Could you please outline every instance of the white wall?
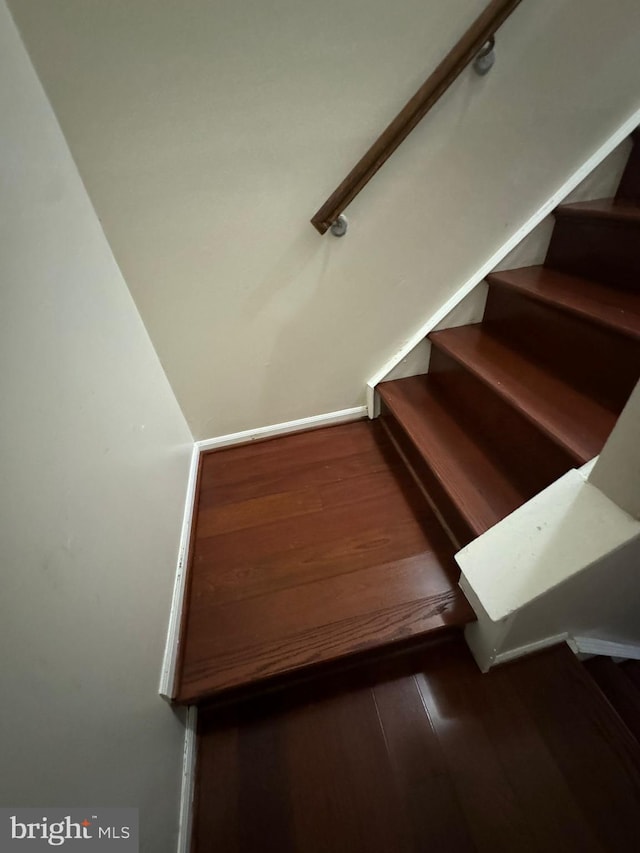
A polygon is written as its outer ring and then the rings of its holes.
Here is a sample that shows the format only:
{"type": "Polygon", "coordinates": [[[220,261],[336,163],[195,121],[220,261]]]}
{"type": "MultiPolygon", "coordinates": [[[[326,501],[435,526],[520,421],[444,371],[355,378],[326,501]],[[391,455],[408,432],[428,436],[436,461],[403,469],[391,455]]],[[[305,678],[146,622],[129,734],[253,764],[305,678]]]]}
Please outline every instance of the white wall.
{"type": "Polygon", "coordinates": [[[350,208],[351,229],[346,239],[319,238],[307,220],[484,6],[487,0],[326,0],[322,3],[305,0],[187,0],[11,0],[10,4],[146,326],[195,436],[200,439],[365,403],[365,383],[404,343],[640,104],[640,4],[635,0],[542,0],[522,3],[498,35],[498,60],[492,73],[481,79],[468,70],[350,208]]]}
{"type": "Polygon", "coordinates": [[[0,283],[0,401],[0,535],[1,541],[0,656],[0,803],[18,806],[138,806],[141,810],[144,851],[175,851],[184,725],[157,694],[190,454],[191,436],[100,227],[62,135],[3,1],[0,5],[0,283]]]}
{"type": "Polygon", "coordinates": [[[569,636],[589,636],[609,641],[640,646],[640,621],[638,617],[638,603],[640,599],[640,582],[637,569],[640,564],[640,535],[625,543],[591,566],[579,576],[557,589],[543,601],[534,602],[518,614],[505,641],[504,649],[517,649],[541,637],[552,637],[566,632],[569,636]]]}
{"type": "Polygon", "coordinates": [[[618,420],[589,478],[590,482],[599,489],[626,512],[640,520],[640,384],[639,382],[626,404],[623,414],[618,420]]]}

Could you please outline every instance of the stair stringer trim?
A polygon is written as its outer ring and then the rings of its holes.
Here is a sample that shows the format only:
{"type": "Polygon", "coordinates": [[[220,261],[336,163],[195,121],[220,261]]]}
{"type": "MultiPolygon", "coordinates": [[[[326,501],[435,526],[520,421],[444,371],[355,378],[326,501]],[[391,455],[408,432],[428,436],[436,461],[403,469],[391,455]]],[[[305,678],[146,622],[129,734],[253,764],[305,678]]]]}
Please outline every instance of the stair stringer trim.
{"type": "Polygon", "coordinates": [[[398,351],[368,380],[366,389],[367,411],[370,419],[379,416],[379,406],[374,388],[382,381],[419,345],[421,341],[441,323],[505,258],[525,238],[595,169],[612,153],[614,149],[640,125],[640,108],[633,112],[577,170],[532,214],[526,222],[515,231],[453,295],[444,305],[433,314],[412,334],[398,351]]]}
{"type": "Polygon", "coordinates": [[[640,644],[615,642],[590,636],[575,636],[569,638],[568,642],[575,654],[583,654],[603,656],[615,658],[634,660],[640,660],[640,644]]]}
{"type": "Polygon", "coordinates": [[[541,639],[501,653],[492,653],[487,649],[480,632],[471,630],[476,627],[476,623],[472,623],[465,628],[465,640],[481,672],[486,673],[492,668],[541,651],[566,642],[571,646],[570,638],[566,632],[541,639]]]}

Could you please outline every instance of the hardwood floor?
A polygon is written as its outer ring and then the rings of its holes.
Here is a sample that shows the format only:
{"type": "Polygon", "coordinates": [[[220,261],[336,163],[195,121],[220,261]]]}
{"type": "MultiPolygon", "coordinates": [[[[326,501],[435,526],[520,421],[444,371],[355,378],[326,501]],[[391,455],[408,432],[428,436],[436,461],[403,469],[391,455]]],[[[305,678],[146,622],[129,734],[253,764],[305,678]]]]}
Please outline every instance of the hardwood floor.
{"type": "Polygon", "coordinates": [[[421,641],[432,632],[468,623],[475,617],[457,585],[459,573],[452,554],[455,550],[379,424],[363,421],[205,454],[201,470],[182,650],[183,654],[177,702],[191,702],[298,670],[409,640],[421,641]]]}
{"type": "Polygon", "coordinates": [[[194,853],[223,850],[227,853],[419,853],[423,851],[555,851],[629,851],[637,848],[637,817],[640,804],[640,747],[567,647],[561,646],[481,675],[461,639],[434,644],[427,652],[324,679],[234,707],[200,712],[198,774],[193,840],[194,853]]]}

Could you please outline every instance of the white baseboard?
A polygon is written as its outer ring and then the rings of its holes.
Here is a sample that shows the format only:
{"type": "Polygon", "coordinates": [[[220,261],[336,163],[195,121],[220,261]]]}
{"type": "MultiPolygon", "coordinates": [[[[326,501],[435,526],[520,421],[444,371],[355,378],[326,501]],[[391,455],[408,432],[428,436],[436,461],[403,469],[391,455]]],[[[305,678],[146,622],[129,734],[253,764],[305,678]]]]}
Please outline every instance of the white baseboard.
{"type": "Polygon", "coordinates": [[[183,758],[182,781],[179,814],[177,853],[189,853],[190,847],[192,827],[193,803],[195,784],[195,777],[197,758],[197,706],[188,706],[187,711],[183,758]]]}
{"type": "Polygon", "coordinates": [[[367,416],[367,409],[365,405],[351,408],[258,428],[243,431],[196,442],[196,445],[200,452],[226,447],[234,445],[293,433],[326,426],[331,426],[358,420],[367,416]]]}
{"type": "Polygon", "coordinates": [[[175,696],[175,680],[181,622],[189,555],[192,520],[199,464],[200,451],[195,443],[192,453],[185,499],[185,505],[179,547],[177,566],[172,599],[167,636],[161,674],[159,690],[160,695],[169,701],[175,696]]]}
{"type": "Polygon", "coordinates": [[[633,113],[533,214],[458,290],[443,306],[426,320],[394,355],[367,381],[367,408],[370,419],[377,416],[375,386],[380,382],[451,312],[534,228],[558,206],[567,195],[575,189],[640,123],[640,108],[633,113]]]}
{"type": "Polygon", "coordinates": [[[625,643],[621,643],[590,637],[570,637],[569,644],[575,654],[584,654],[595,655],[626,659],[640,660],[640,644],[625,643]]]}
{"type": "Polygon", "coordinates": [[[568,641],[568,633],[564,633],[544,638],[504,652],[497,654],[492,662],[492,666],[503,664],[508,662],[543,650],[549,647],[568,641]]]}

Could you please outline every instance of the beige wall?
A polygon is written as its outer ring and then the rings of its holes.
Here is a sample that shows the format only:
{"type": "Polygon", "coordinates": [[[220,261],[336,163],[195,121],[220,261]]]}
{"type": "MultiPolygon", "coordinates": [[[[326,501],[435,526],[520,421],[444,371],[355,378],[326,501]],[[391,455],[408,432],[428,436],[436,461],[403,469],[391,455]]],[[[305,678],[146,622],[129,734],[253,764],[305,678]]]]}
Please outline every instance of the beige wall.
{"type": "Polygon", "coordinates": [[[319,238],[307,220],[460,34],[487,0],[350,0],[287,0],[236,2],[232,0],[13,0],[10,4],[128,284],[194,434],[202,438],[362,404],[366,382],[640,103],[640,4],[635,0],[542,0],[522,3],[498,35],[498,62],[483,80],[468,71],[350,209],[351,229],[346,239],[319,238]]]}
{"type": "Polygon", "coordinates": [[[3,406],[0,421],[0,537],[2,544],[0,611],[0,804],[20,806],[138,806],[141,810],[144,852],[175,851],[184,726],[157,693],[190,455],[191,436],[103,234],[54,117],[4,4],[0,1],[0,228],[2,247],[0,254],[0,398],[3,406]]]}

